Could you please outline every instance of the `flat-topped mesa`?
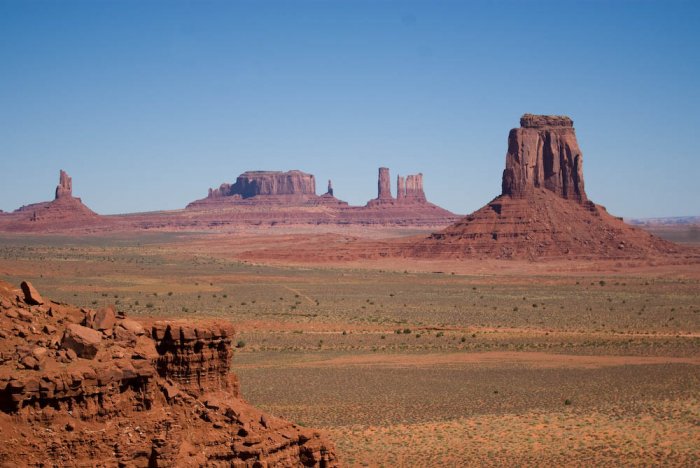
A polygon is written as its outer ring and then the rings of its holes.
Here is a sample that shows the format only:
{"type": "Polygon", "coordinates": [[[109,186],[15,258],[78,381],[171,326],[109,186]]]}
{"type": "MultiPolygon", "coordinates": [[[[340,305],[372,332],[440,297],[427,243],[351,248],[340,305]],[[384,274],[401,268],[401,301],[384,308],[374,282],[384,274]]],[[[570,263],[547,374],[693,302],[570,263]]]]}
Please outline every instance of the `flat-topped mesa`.
{"type": "Polygon", "coordinates": [[[208,198],[219,198],[225,196],[239,196],[244,199],[260,196],[315,196],[316,189],[314,176],[298,170],[293,170],[288,172],[276,171],[247,171],[237,177],[236,181],[233,185],[224,183],[217,189],[210,189],[208,198]]]}
{"type": "Polygon", "coordinates": [[[526,198],[534,189],[539,188],[550,190],[562,198],[576,201],[583,204],[587,202],[587,197],[585,192],[582,163],[582,154],[577,141],[572,119],[565,116],[555,116],[524,114],[521,118],[521,127],[510,130],[506,160],[506,167],[503,172],[502,185],[502,194],[515,198],[526,198]]]}
{"type": "Polygon", "coordinates": [[[59,184],[56,188],[55,193],[55,199],[67,197],[72,197],[72,178],[64,171],[60,169],[59,184]]]}

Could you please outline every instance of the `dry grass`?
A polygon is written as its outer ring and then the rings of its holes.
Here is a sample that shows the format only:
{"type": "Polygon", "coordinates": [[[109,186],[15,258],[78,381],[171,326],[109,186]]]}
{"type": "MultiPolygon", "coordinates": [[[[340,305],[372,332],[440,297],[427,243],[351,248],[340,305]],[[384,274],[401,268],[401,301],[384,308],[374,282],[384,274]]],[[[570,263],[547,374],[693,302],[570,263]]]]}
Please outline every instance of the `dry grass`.
{"type": "Polygon", "coordinates": [[[234,322],[243,345],[236,353],[234,368],[241,380],[244,397],[258,406],[306,425],[324,428],[332,434],[342,459],[351,466],[450,466],[470,464],[505,465],[597,465],[644,464],[697,465],[700,454],[700,371],[700,272],[686,266],[681,274],[665,269],[562,270],[507,264],[503,273],[489,264],[470,271],[458,265],[444,273],[411,270],[409,261],[390,271],[333,266],[264,266],[240,261],[216,243],[182,234],[156,234],[84,238],[0,236],[0,276],[11,283],[32,280],[45,297],[91,307],[114,303],[131,316],[222,317],[234,322]]]}

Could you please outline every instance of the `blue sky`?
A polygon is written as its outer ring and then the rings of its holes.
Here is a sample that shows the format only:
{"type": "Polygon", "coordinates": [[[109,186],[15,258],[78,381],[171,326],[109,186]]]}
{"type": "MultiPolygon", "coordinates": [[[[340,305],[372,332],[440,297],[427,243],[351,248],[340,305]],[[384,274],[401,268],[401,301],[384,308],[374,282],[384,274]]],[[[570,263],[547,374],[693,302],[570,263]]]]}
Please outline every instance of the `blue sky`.
{"type": "Polygon", "coordinates": [[[461,214],[475,210],[498,194],[509,133],[524,112],[562,114],[573,117],[583,155],[588,196],[618,216],[635,217],[700,215],[700,167],[697,140],[700,125],[700,2],[646,1],[599,2],[299,1],[292,2],[0,1],[0,154],[3,176],[0,186],[0,209],[10,211],[24,204],[51,199],[60,168],[72,175],[75,195],[96,211],[104,214],[179,208],[246,170],[302,170],[315,174],[319,194],[331,177],[337,197],[358,205],[375,196],[377,167],[390,166],[392,175],[423,172],[429,200],[461,214]]]}

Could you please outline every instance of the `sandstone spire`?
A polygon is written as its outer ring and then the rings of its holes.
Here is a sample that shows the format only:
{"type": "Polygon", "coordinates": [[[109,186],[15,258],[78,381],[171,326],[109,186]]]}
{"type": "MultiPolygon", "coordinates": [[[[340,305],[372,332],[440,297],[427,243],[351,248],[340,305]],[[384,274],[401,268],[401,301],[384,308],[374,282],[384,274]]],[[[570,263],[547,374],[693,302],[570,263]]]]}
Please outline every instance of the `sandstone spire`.
{"type": "Polygon", "coordinates": [[[406,192],[406,187],[405,180],[403,176],[397,175],[397,200],[402,200],[405,198],[406,192]]]}
{"type": "Polygon", "coordinates": [[[426,201],[426,199],[423,188],[423,177],[422,172],[418,174],[406,176],[406,180],[405,184],[406,190],[405,196],[407,201],[418,202],[422,202],[426,201]]]}
{"type": "Polygon", "coordinates": [[[482,258],[520,258],[532,260],[545,257],[560,258],[610,259],[615,258],[643,258],[678,253],[677,247],[669,242],[626,224],[622,219],[610,215],[603,207],[588,200],[583,185],[582,158],[571,119],[567,117],[524,114],[521,119],[521,126],[509,132],[508,149],[502,183],[502,194],[451,226],[415,244],[408,251],[417,257],[482,258]]]}
{"type": "Polygon", "coordinates": [[[393,198],[391,194],[390,183],[390,178],[389,169],[385,167],[380,167],[378,177],[378,200],[388,200],[393,198]]]}
{"type": "Polygon", "coordinates": [[[520,119],[521,128],[512,129],[509,135],[505,169],[502,180],[502,195],[508,195],[514,198],[523,198],[535,188],[543,188],[551,191],[563,198],[577,201],[582,204],[587,201],[584,185],[581,150],[578,145],[572,121],[569,117],[525,114],[520,119]]]}
{"type": "Polygon", "coordinates": [[[55,193],[55,199],[66,197],[72,197],[72,179],[64,170],[60,170],[59,184],[56,188],[55,193]]]}

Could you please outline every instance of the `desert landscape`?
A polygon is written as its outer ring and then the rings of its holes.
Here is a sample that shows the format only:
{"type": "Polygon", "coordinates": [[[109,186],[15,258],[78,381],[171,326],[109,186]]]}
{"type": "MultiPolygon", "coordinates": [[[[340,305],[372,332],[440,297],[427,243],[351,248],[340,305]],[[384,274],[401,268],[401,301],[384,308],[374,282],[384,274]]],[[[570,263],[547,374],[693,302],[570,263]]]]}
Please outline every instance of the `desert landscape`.
{"type": "Polygon", "coordinates": [[[0,1],[0,322],[0,467],[216,467],[253,468],[599,466],[700,466],[700,167],[694,137],[700,125],[700,2],[412,1],[83,1],[0,1]]]}
{"type": "MultiPolygon", "coordinates": [[[[6,464],[26,460],[38,464],[37,451],[59,464],[83,464],[100,449],[105,464],[157,466],[228,463],[251,467],[260,461],[273,466],[397,466],[659,464],[689,466],[699,463],[700,371],[700,247],[695,243],[675,244],[625,223],[588,200],[583,183],[582,157],[570,118],[527,115],[510,135],[501,195],[479,210],[440,230],[394,222],[395,206],[406,202],[392,198],[386,169],[380,170],[377,199],[367,206],[388,205],[387,222],[323,223],[277,219],[286,206],[309,210],[296,202],[303,184],[271,183],[258,204],[256,194],[245,199],[247,213],[266,212],[266,223],[237,220],[190,232],[174,221],[158,229],[119,222],[88,212],[71,193],[71,179],[62,171],[54,202],[43,205],[25,233],[12,224],[0,236],[0,271],[4,283],[3,367],[0,381],[3,416],[13,431],[5,432],[1,457],[6,464]],[[58,387],[29,393],[31,375],[74,375],[73,367],[96,361],[99,386],[104,372],[117,368],[118,391],[108,386],[58,397],[58,387]],[[90,355],[81,355],[72,334],[76,325],[107,340],[90,355]],[[14,289],[26,280],[42,298],[41,305],[14,289]],[[137,430],[142,437],[130,442],[114,430],[137,430]],[[236,433],[241,445],[222,445],[222,437],[236,433]],[[42,222],[60,231],[49,235],[36,232],[42,222]],[[180,349],[160,342],[181,335],[180,349]],[[118,360],[134,345],[130,365],[118,360]],[[200,427],[195,433],[174,429],[182,424],[200,427]],[[157,414],[158,405],[169,408],[167,422],[157,414]],[[85,215],[95,232],[81,232],[85,215]],[[56,203],[68,207],[52,218],[56,203]],[[94,392],[96,400],[86,400],[85,392],[94,392]]],[[[206,207],[207,216],[226,218],[230,211],[206,207]]],[[[264,182],[278,174],[254,173],[264,182]]],[[[222,203],[217,194],[205,205],[222,203]]],[[[453,214],[445,213],[444,225],[453,221],[453,214]]]]}

